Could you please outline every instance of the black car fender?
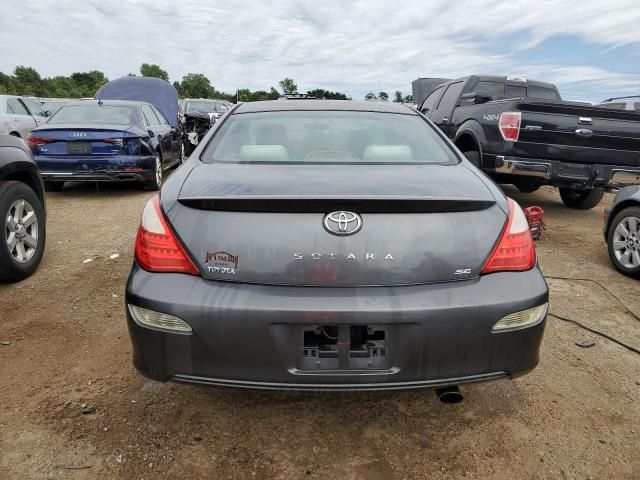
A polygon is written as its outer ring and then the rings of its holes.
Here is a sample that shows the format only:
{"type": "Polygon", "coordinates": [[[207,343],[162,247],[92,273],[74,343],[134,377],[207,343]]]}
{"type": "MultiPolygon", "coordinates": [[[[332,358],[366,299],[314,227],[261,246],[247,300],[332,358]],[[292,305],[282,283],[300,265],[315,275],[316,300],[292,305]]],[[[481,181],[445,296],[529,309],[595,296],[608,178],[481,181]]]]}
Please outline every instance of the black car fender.
{"type": "Polygon", "coordinates": [[[8,135],[0,135],[0,181],[7,180],[12,180],[24,182],[32,189],[45,207],[45,196],[44,185],[39,173],[38,167],[34,160],[30,151],[24,142],[19,138],[8,135]]]}

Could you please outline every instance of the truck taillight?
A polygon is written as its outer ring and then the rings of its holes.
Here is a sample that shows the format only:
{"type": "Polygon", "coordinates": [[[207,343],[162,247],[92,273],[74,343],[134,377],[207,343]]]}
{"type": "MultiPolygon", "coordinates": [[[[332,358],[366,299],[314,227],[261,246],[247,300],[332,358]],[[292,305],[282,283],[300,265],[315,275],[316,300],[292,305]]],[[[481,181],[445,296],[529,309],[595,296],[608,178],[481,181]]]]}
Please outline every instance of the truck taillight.
{"type": "Polygon", "coordinates": [[[194,275],[199,275],[198,270],[193,263],[176,237],[163,214],[158,194],[150,199],[144,209],[136,240],[135,251],[135,258],[140,267],[151,272],[163,272],[184,273],[194,275]]]}
{"type": "Polygon", "coordinates": [[[527,219],[521,207],[512,199],[508,198],[509,213],[506,225],[492,253],[482,269],[481,274],[485,274],[503,271],[524,271],[529,270],[535,266],[536,260],[536,252],[527,219]]]}
{"type": "Polygon", "coordinates": [[[499,129],[504,140],[507,141],[517,141],[519,137],[519,133],[521,124],[521,112],[504,112],[500,114],[499,121],[499,129]]]}

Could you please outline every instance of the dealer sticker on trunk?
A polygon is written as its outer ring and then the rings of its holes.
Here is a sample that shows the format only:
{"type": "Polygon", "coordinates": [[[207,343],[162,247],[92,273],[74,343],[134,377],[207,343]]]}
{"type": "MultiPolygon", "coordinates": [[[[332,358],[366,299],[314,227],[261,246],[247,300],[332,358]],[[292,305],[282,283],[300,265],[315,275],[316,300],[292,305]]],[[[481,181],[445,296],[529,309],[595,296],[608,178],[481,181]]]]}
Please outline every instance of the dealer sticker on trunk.
{"type": "Polygon", "coordinates": [[[238,256],[224,251],[219,251],[215,252],[207,252],[205,261],[205,265],[209,273],[226,274],[235,275],[238,264],[238,256]]]}

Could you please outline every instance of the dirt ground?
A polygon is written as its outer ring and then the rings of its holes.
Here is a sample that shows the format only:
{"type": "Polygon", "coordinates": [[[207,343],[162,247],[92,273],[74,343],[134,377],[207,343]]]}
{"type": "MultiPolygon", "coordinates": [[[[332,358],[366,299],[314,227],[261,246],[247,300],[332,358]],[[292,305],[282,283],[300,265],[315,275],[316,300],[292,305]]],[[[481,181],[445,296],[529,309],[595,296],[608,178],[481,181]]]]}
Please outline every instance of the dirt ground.
{"type": "MultiPolygon", "coordinates": [[[[336,394],[257,392],[149,382],[133,369],[122,301],[140,212],[149,194],[134,187],[74,185],[49,196],[48,242],[44,260],[35,276],[17,285],[0,285],[0,479],[87,479],[91,478],[154,479],[164,478],[207,479],[331,478],[346,479],[488,478],[509,479],[639,479],[640,470],[640,356],[604,338],[550,316],[538,368],[523,378],[462,387],[466,401],[457,405],[440,404],[432,391],[336,394]],[[594,347],[580,348],[575,341],[595,340],[594,347]]],[[[529,196],[507,191],[525,205],[541,205],[546,211],[547,229],[536,247],[551,289],[551,312],[579,321],[639,349],[640,340],[640,283],[618,274],[610,265],[601,231],[603,208],[611,203],[612,195],[591,212],[565,209],[554,189],[544,189],[529,196]]]]}

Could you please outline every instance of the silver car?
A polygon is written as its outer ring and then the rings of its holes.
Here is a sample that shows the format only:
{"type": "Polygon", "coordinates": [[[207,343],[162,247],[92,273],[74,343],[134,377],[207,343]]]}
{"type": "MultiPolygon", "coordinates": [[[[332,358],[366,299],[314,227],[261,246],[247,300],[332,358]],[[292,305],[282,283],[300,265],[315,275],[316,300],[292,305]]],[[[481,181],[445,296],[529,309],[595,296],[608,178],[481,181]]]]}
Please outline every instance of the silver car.
{"type": "Polygon", "coordinates": [[[529,227],[522,209],[474,166],[422,114],[403,105],[367,102],[304,100],[239,104],[214,125],[185,164],[168,179],[158,196],[151,199],[144,210],[136,242],[135,260],[126,289],[126,311],[136,367],[151,379],[268,389],[364,390],[449,386],[523,375],[537,366],[548,306],[548,289],[538,265],[529,227]]]}
{"type": "Polygon", "coordinates": [[[46,122],[49,113],[37,103],[33,100],[25,97],[10,95],[0,95],[0,134],[10,134],[26,140],[32,130],[46,122]]]}

